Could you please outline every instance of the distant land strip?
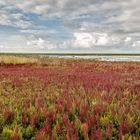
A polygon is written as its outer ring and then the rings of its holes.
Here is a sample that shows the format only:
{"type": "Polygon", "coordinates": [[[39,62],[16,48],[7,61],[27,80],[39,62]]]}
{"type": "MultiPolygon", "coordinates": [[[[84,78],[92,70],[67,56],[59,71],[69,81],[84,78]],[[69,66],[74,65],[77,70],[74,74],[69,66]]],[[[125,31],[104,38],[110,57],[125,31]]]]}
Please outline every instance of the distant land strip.
{"type": "Polygon", "coordinates": [[[50,56],[48,55],[55,56],[55,55],[62,56],[140,56],[140,53],[60,53],[56,52],[52,53],[47,52],[43,53],[44,52],[40,53],[36,52],[38,53],[34,52],[36,53],[27,53],[29,52],[25,53],[20,53],[10,52],[6,53],[8,52],[4,53],[0,53],[0,55],[28,55],[26,56],[31,55],[44,55],[48,56],[46,55],[50,56]]]}

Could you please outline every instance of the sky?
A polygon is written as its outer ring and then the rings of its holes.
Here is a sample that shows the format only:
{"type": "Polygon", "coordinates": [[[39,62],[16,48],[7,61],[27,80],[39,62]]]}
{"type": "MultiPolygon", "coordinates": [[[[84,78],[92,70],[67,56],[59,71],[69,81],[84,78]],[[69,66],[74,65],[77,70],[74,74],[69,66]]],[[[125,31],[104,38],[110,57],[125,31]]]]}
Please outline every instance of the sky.
{"type": "Polygon", "coordinates": [[[0,0],[0,52],[73,52],[112,53],[140,53],[140,0],[0,0]]]}

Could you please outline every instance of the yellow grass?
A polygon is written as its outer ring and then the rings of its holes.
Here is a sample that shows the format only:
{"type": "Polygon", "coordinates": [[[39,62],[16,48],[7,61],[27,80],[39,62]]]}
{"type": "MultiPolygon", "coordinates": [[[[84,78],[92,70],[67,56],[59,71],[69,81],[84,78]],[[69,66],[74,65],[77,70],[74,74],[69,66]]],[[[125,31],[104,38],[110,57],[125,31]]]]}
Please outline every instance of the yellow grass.
{"type": "Polygon", "coordinates": [[[29,64],[27,63],[32,64],[40,63],[39,62],[39,58],[31,57],[19,56],[9,55],[11,56],[7,55],[1,55],[0,58],[0,64],[29,64]]]}
{"type": "Polygon", "coordinates": [[[3,65],[7,65],[12,64],[10,65],[15,65],[20,64],[18,65],[23,64],[31,64],[40,65],[55,66],[61,66],[63,64],[64,66],[66,62],[72,61],[74,60],[68,60],[66,61],[65,59],[61,58],[54,58],[44,57],[40,58],[42,57],[30,56],[25,56],[21,55],[23,56],[11,55],[0,55],[0,64],[3,65]]]}

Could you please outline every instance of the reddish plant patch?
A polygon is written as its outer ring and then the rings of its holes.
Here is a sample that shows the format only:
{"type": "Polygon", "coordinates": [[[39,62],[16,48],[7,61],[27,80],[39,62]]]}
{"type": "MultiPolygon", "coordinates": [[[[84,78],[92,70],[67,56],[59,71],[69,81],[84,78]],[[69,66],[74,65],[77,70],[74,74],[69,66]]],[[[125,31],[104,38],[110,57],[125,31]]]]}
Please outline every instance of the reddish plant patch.
{"type": "Polygon", "coordinates": [[[20,65],[1,65],[0,68],[0,138],[6,140],[31,139],[33,138],[37,140],[56,139],[72,140],[95,139],[136,139],[136,140],[140,138],[140,85],[140,63],[97,62],[87,61],[74,61],[60,60],[59,64],[42,66],[20,65]]]}

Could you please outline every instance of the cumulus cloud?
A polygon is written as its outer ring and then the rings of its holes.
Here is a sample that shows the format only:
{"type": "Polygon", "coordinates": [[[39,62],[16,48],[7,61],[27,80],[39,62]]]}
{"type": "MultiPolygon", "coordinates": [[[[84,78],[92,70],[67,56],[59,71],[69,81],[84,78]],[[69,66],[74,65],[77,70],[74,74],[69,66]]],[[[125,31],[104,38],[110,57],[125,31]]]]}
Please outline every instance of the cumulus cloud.
{"type": "Polygon", "coordinates": [[[36,47],[42,49],[47,49],[45,50],[50,49],[55,49],[56,47],[56,45],[51,43],[48,41],[41,38],[37,38],[36,40],[34,37],[34,39],[27,41],[27,46],[36,47]]]}
{"type": "Polygon", "coordinates": [[[117,46],[121,44],[122,43],[121,39],[115,36],[110,36],[106,33],[90,32],[91,33],[87,32],[75,32],[74,35],[75,38],[71,40],[66,41],[61,44],[58,45],[63,47],[61,48],[67,48],[67,47],[71,48],[88,49],[92,50],[97,49],[101,47],[106,48],[111,48],[113,44],[114,45],[118,45],[117,46]]]}
{"type": "Polygon", "coordinates": [[[126,37],[124,41],[127,42],[131,42],[132,40],[132,38],[130,37],[126,37]]]}
{"type": "Polygon", "coordinates": [[[32,40],[27,42],[28,47],[29,46],[32,45],[36,45],[40,47],[43,47],[45,40],[41,39],[43,38],[39,38],[36,40],[32,40]]]}
{"type": "Polygon", "coordinates": [[[96,42],[96,38],[95,38],[89,33],[76,33],[78,32],[74,33],[74,35],[75,39],[73,43],[74,43],[73,46],[78,46],[84,48],[89,48],[96,42]]]}
{"type": "Polygon", "coordinates": [[[132,46],[135,47],[140,47],[140,41],[137,41],[133,42],[132,46]]]}
{"type": "Polygon", "coordinates": [[[0,48],[4,48],[4,46],[2,45],[0,45],[0,48]]]}
{"type": "Polygon", "coordinates": [[[2,52],[5,47],[4,45],[0,45],[0,52],[2,52]]]}
{"type": "Polygon", "coordinates": [[[92,46],[92,45],[95,46],[105,46],[109,45],[109,46],[113,44],[114,46],[114,44],[118,44],[120,43],[120,39],[112,35],[113,36],[110,36],[106,33],[92,32],[88,33],[78,33],[77,35],[81,37],[80,39],[77,39],[77,41],[79,40],[82,44],[82,40],[84,44],[84,42],[89,42],[89,45],[92,46]]]}

